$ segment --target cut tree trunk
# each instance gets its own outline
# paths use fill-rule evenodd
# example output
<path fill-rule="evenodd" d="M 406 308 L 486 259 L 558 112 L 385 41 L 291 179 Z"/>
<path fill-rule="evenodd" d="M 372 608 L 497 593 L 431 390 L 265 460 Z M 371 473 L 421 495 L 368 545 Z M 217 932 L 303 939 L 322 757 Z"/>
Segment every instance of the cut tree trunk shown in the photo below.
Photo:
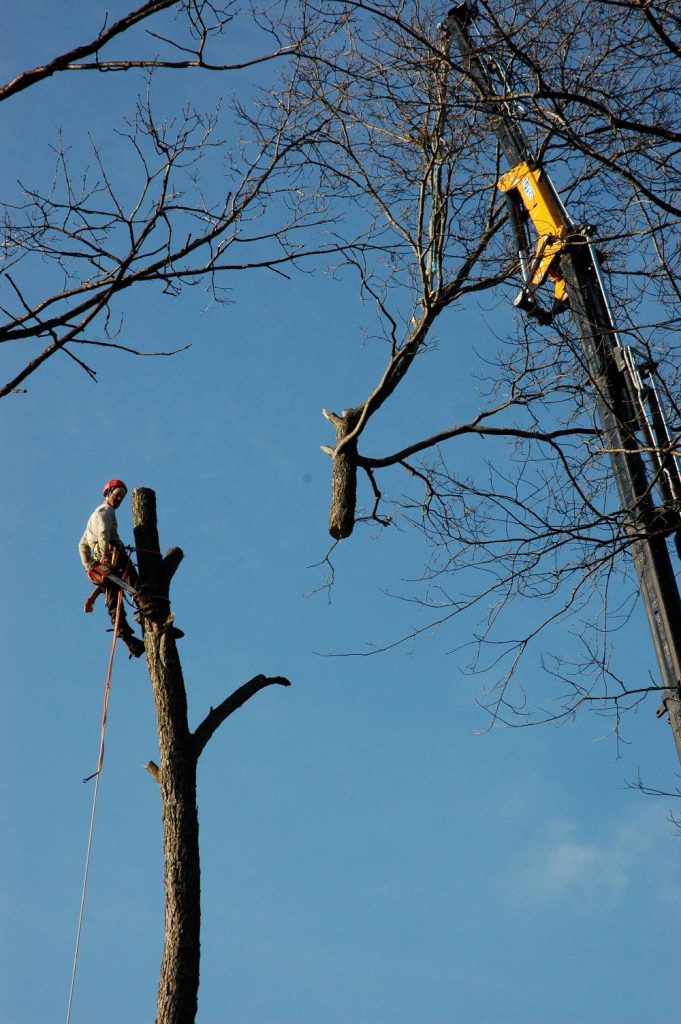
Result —
<path fill-rule="evenodd" d="M 344 445 L 339 453 L 331 452 L 332 458 L 332 494 L 329 523 L 329 532 L 335 540 L 346 539 L 352 532 L 355 524 L 357 492 L 357 440 L 354 439 Z M 361 414 L 361 408 L 344 409 L 340 416 L 334 413 L 325 411 L 326 416 L 334 426 L 336 431 L 336 449 L 340 445 L 356 426 Z"/>
<path fill-rule="evenodd" d="M 147 488 L 136 488 L 132 495 L 132 508 L 141 592 L 138 602 L 144 618 L 145 649 L 156 709 L 160 764 L 150 761 L 146 767 L 159 786 L 162 805 L 165 907 L 165 938 L 159 985 L 156 1024 L 194 1024 L 198 1005 L 200 954 L 200 883 L 199 828 L 196 793 L 197 763 L 203 749 L 223 722 L 257 693 L 271 685 L 290 686 L 289 680 L 279 676 L 256 675 L 209 711 L 194 733 L 189 730 L 186 689 L 177 649 L 169 597 L 170 582 L 183 557 L 181 549 L 174 547 L 161 557 L 159 545 L 155 493 Z"/>
<path fill-rule="evenodd" d="M 133 492 L 132 507 L 141 586 L 146 590 L 145 648 L 156 708 L 160 761 L 156 775 L 162 799 L 165 907 L 165 940 L 159 984 L 157 1024 L 193 1024 L 197 1013 L 200 957 L 200 882 L 199 829 L 196 796 L 197 755 L 188 723 L 186 691 L 174 637 L 169 598 L 170 577 L 183 556 L 179 548 L 172 549 L 164 559 L 160 554 L 154 491 L 139 487 Z"/>

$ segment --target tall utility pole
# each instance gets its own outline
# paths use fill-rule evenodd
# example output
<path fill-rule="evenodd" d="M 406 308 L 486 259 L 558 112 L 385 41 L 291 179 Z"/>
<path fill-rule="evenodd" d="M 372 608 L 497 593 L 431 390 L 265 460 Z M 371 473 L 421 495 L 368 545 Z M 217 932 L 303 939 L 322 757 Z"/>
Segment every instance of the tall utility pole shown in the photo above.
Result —
<path fill-rule="evenodd" d="M 668 547 L 668 537 L 674 535 L 677 550 L 681 555 L 681 475 L 654 379 L 655 367 L 638 350 L 620 340 L 609 303 L 591 226 L 574 224 L 547 172 L 533 152 L 523 128 L 523 111 L 510 95 L 502 65 L 487 51 L 475 25 L 475 3 L 463 2 L 451 9 L 441 26 L 443 46 L 448 54 L 452 40 L 458 45 L 467 75 L 489 111 L 490 123 L 510 168 L 497 183 L 506 196 L 524 282 L 514 304 L 545 325 L 558 313 L 568 311 L 576 324 L 603 439 L 608 450 L 624 516 L 626 540 L 631 550 L 662 679 L 663 700 L 657 715 L 668 714 L 680 761 L 681 757 L 681 598 Z M 541 306 L 537 289 L 550 280 L 554 285 L 554 305 L 550 311 Z M 536 245 L 532 250 L 530 228 L 536 232 Z"/>

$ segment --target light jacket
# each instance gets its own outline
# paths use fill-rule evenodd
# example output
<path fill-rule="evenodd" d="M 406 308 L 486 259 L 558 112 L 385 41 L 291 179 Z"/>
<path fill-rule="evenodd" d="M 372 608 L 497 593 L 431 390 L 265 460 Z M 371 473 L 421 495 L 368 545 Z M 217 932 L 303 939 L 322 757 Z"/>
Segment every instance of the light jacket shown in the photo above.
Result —
<path fill-rule="evenodd" d="M 86 568 L 94 561 L 99 559 L 108 553 L 110 546 L 120 546 L 121 542 L 118 534 L 115 510 L 112 506 L 106 503 L 101 503 L 93 512 L 89 518 L 84 532 L 79 543 L 79 552 L 81 561 Z"/>

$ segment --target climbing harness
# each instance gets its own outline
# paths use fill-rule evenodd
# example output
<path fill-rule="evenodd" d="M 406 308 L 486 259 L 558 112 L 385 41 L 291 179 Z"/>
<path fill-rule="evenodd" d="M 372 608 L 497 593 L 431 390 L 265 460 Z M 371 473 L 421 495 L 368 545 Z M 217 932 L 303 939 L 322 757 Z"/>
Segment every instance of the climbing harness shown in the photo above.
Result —
<path fill-rule="evenodd" d="M 94 778 L 95 783 L 86 852 L 75 945 L 66 1017 L 66 1024 L 70 1024 L 74 990 L 80 943 L 92 845 L 100 775 L 103 767 L 105 744 L 105 737 L 112 672 L 124 591 L 120 590 L 117 601 L 115 622 L 106 677 L 100 735 L 100 743 L 97 767 L 95 772 L 83 779 L 84 784 Z"/>

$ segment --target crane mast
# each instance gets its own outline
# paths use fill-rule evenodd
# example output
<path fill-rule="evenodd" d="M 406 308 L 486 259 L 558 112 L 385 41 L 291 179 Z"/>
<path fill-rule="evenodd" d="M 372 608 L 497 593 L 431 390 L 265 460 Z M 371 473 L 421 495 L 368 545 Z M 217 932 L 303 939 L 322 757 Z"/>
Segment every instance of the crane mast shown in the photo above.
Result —
<path fill-rule="evenodd" d="M 663 700 L 657 715 L 668 714 L 679 758 L 681 754 L 681 598 L 668 547 L 668 537 L 673 536 L 681 557 L 681 475 L 673 447 L 672 437 L 655 383 L 655 366 L 645 354 L 622 341 L 615 325 L 594 240 L 595 228 L 573 223 L 545 167 L 534 153 L 523 128 L 524 111 L 513 98 L 504 69 L 486 49 L 475 24 L 476 4 L 464 1 L 451 9 L 441 25 L 443 44 L 448 53 L 453 41 L 457 46 L 467 75 L 489 110 L 489 120 L 509 167 L 496 184 L 506 197 L 509 218 L 517 248 L 522 284 L 513 304 L 543 325 L 567 310 L 576 325 L 604 445 L 608 451 L 624 517 L 625 538 L 631 552 L 662 678 Z M 540 298 L 540 287 L 553 283 L 553 305 L 547 309 Z"/>

